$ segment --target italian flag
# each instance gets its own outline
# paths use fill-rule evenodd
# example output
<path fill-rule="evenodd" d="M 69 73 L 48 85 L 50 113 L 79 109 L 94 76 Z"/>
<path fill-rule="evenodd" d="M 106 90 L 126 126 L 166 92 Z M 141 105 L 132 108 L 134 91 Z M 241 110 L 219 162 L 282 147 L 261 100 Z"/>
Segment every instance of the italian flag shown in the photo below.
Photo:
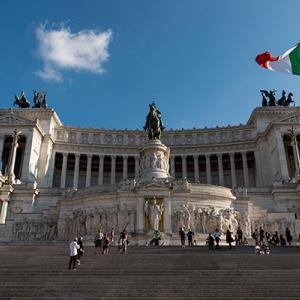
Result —
<path fill-rule="evenodd" d="M 276 57 L 272 57 L 271 53 L 267 51 L 267 52 L 257 55 L 256 60 L 255 58 L 256 61 L 259 65 L 272 71 L 276 71 L 293 74 L 298 75 L 300 75 L 300 43 L 299 43 L 292 48 L 286 51 L 283 55 Z"/>

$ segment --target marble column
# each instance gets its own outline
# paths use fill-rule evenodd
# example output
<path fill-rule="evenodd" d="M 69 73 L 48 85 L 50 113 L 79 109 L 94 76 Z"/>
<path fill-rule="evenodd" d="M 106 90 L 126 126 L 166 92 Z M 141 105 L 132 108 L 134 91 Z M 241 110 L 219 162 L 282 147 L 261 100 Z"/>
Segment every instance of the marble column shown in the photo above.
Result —
<path fill-rule="evenodd" d="M 193 156 L 194 160 L 194 174 L 195 182 L 199 182 L 200 181 L 199 176 L 199 156 L 197 155 L 195 155 Z"/>
<path fill-rule="evenodd" d="M 66 182 L 67 165 L 67 163 L 68 153 L 63 153 L 63 161 L 62 165 L 61 178 L 61 188 L 65 188 Z"/>
<path fill-rule="evenodd" d="M 263 187 L 263 178 L 260 166 L 260 152 L 257 150 L 254 151 L 255 161 L 255 168 L 256 172 L 255 185 L 257 187 Z"/>
<path fill-rule="evenodd" d="M 170 156 L 170 168 L 171 176 L 175 178 L 175 156 Z"/>
<path fill-rule="evenodd" d="M 8 201 L 7 201 L 0 199 L 0 224 L 5 224 L 6 220 L 7 211 L 8 207 Z"/>
<path fill-rule="evenodd" d="M 231 173 L 231 177 L 232 187 L 233 189 L 237 187 L 236 168 L 235 170 L 235 168 L 234 153 L 229 153 L 230 161 Z"/>
<path fill-rule="evenodd" d="M 219 184 L 220 186 L 224 186 L 224 174 L 223 169 L 222 154 L 217 154 L 218 162 L 218 170 L 219 180 Z"/>
<path fill-rule="evenodd" d="M 137 155 L 135 158 L 135 179 L 138 179 L 139 177 L 139 158 Z"/>
<path fill-rule="evenodd" d="M 278 151 L 278 156 L 281 174 L 281 179 L 284 180 L 289 180 L 289 175 L 287 163 L 286 153 L 281 132 L 277 131 L 276 134 L 277 147 Z"/>
<path fill-rule="evenodd" d="M 181 155 L 182 163 L 182 177 L 183 179 L 187 178 L 187 167 L 186 158 L 187 158 L 184 154 L 182 157 Z"/>
<path fill-rule="evenodd" d="M 18 134 L 17 130 L 15 130 L 12 144 L 12 148 L 11 148 L 9 157 L 9 161 L 8 168 L 9 166 L 8 173 L 8 177 L 9 181 L 14 181 L 15 173 L 14 175 L 14 170 L 16 158 L 17 149 L 18 145 L 19 134 Z"/>
<path fill-rule="evenodd" d="M 145 223 L 144 216 L 145 212 L 144 211 L 144 201 L 145 203 L 144 197 L 140 197 L 137 199 L 137 203 L 136 226 L 136 232 L 139 234 L 143 234 L 144 232 L 144 221 Z"/>
<path fill-rule="evenodd" d="M 86 187 L 90 187 L 91 185 L 91 180 L 92 164 L 92 154 L 87 154 L 87 160 L 86 177 Z"/>
<path fill-rule="evenodd" d="M 50 188 L 54 187 L 53 186 L 54 172 L 55 164 L 56 152 L 53 151 L 51 155 L 50 164 L 48 171 L 48 177 L 47 175 L 48 181 L 47 187 L 48 186 Z"/>
<path fill-rule="evenodd" d="M 33 176 L 34 171 L 32 170 L 30 170 L 30 162 L 32 149 L 33 139 L 33 132 L 32 132 L 26 136 L 26 140 L 25 149 L 23 157 L 22 170 L 21 180 L 25 182 L 33 182 L 35 181 L 34 174 Z"/>
<path fill-rule="evenodd" d="M 113 185 L 115 184 L 115 180 L 116 164 L 116 156 L 112 155 L 114 156 L 111 156 L 111 184 Z"/>
<path fill-rule="evenodd" d="M 79 153 L 75 153 L 75 164 L 74 169 L 73 184 L 73 188 L 76 189 L 78 188 L 79 178 L 79 167 L 80 159 L 80 155 Z"/>
<path fill-rule="evenodd" d="M 103 185 L 104 168 L 104 157 L 105 156 L 101 155 L 99 157 L 99 168 L 98 181 L 98 185 Z"/>
<path fill-rule="evenodd" d="M 211 156 L 210 154 L 206 154 L 205 156 L 206 160 L 206 172 L 207 180 L 207 184 L 211 184 L 212 182 L 211 173 L 211 169 L 210 156 Z"/>
<path fill-rule="evenodd" d="M 128 177 L 128 156 L 123 156 L 123 180 L 126 180 Z"/>
<path fill-rule="evenodd" d="M 172 234 L 171 217 L 171 202 L 169 197 L 164 197 L 163 204 L 164 209 L 163 214 L 164 220 L 163 218 L 164 229 L 164 233 L 167 234 Z"/>
<path fill-rule="evenodd" d="M 10 185 L 5 185 L 1 188 L 0 197 L 0 224 L 5 224 L 6 220 L 7 213 L 8 207 L 8 203 L 10 200 L 10 196 L 13 191 L 13 187 Z"/>
<path fill-rule="evenodd" d="M 249 179 L 248 170 L 247 157 L 246 152 L 242 152 L 243 168 L 244 181 L 244 185 L 245 187 L 249 187 Z"/>
<path fill-rule="evenodd" d="M 4 143 L 4 137 L 0 137 L 0 172 L 1 174 L 2 166 L 2 158 Z"/>
<path fill-rule="evenodd" d="M 297 135 L 296 133 L 293 137 L 292 135 L 292 140 L 293 152 L 295 167 L 295 178 L 299 179 L 300 175 L 300 168 L 299 164 L 300 162 L 299 151 L 297 139 Z"/>

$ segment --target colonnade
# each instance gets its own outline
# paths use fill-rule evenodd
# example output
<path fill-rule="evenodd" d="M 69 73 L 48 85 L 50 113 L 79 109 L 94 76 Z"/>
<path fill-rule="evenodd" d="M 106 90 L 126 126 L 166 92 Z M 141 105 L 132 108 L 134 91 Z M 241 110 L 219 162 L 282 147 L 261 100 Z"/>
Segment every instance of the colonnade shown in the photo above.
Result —
<path fill-rule="evenodd" d="M 129 178 L 137 178 L 139 173 L 139 157 L 135 156 L 121 155 L 123 156 L 115 155 L 95 155 L 88 153 L 89 154 L 71 153 L 64 152 L 62 153 L 56 153 L 54 156 L 53 164 L 51 172 L 55 178 L 53 184 L 54 186 L 64 188 L 71 186 L 76 189 L 80 186 L 80 176 L 82 169 L 85 177 L 84 187 L 91 187 L 92 183 L 92 175 L 95 175 L 95 169 L 97 173 L 97 183 L 93 182 L 95 184 L 101 185 L 106 184 L 117 184 L 116 176 L 117 166 L 117 160 L 119 163 L 121 158 L 122 174 L 121 179 L 125 180 Z M 67 186 L 67 178 L 68 172 L 72 178 L 72 183 Z M 106 173 L 109 173 L 109 182 L 104 182 L 106 178 Z M 134 167 L 133 172 L 128 173 L 129 159 L 130 161 L 130 172 Z M 109 164 L 105 163 L 107 158 L 109 159 Z M 109 165 L 109 170 L 106 169 Z M 70 159 L 72 160 L 70 164 Z"/>
<path fill-rule="evenodd" d="M 300 173 L 299 163 L 300 135 L 294 134 L 296 135 L 292 138 L 290 133 L 282 133 L 278 132 L 277 139 L 277 146 L 279 150 L 279 157 L 281 172 L 283 179 L 289 179 L 295 177 L 299 177 Z"/>
<path fill-rule="evenodd" d="M 82 154 L 78 153 L 59 152 L 54 155 L 52 175 L 54 178 L 53 186 L 62 188 L 71 187 L 76 189 L 80 187 L 90 187 L 91 185 L 116 184 L 121 180 L 125 180 L 129 178 L 138 178 L 139 174 L 139 156 L 117 155 Z M 188 155 L 171 155 L 170 160 L 170 176 L 177 178 L 186 178 L 192 182 L 199 182 L 209 184 L 216 184 L 222 186 L 228 186 L 234 188 L 240 185 L 250 187 L 249 172 L 249 162 L 251 166 L 252 186 L 255 185 L 255 163 L 254 152 L 248 152 L 208 154 L 200 155 L 196 154 Z M 228 180 L 228 174 L 230 171 L 230 180 Z M 193 162 L 191 167 L 191 158 Z"/>
<path fill-rule="evenodd" d="M 229 157 L 230 172 L 231 182 L 231 187 L 234 188 L 238 186 L 237 173 L 237 164 L 239 164 L 237 156 L 241 156 L 242 164 L 238 169 L 242 169 L 243 177 L 243 187 L 249 187 L 249 172 L 248 163 L 250 162 L 252 168 L 255 169 L 255 160 L 254 154 L 253 150 L 248 152 L 238 152 L 224 153 L 208 154 L 178 155 L 171 155 L 170 160 L 170 175 L 173 177 L 189 178 L 192 181 L 205 183 L 208 184 L 217 184 L 221 186 L 225 186 L 224 175 L 224 168 L 225 160 Z M 214 158 L 217 163 L 217 165 L 213 167 L 215 173 L 217 173 L 218 182 L 213 182 L 212 177 L 212 165 L 214 162 Z M 202 166 L 203 172 L 201 172 L 205 174 L 205 180 L 200 180 L 200 166 Z M 188 163 L 188 159 L 193 161 L 192 165 Z M 188 169 L 194 173 L 192 174 L 188 174 Z M 177 165 L 177 171 L 176 168 L 176 161 L 179 169 Z M 199 163 L 199 159 L 203 160 Z M 255 175 L 255 170 L 253 172 Z"/>

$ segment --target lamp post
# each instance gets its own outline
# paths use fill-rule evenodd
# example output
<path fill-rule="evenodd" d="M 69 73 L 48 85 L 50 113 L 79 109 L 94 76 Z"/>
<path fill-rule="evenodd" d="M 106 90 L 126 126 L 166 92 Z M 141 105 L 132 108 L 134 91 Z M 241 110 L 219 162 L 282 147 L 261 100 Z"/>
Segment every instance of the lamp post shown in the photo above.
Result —
<path fill-rule="evenodd" d="M 300 159 L 298 146 L 297 141 L 297 136 L 293 127 L 287 131 L 289 132 L 289 133 L 291 137 L 292 141 L 293 150 L 295 157 L 295 168 L 296 170 L 295 175 L 295 179 L 300 179 Z"/>

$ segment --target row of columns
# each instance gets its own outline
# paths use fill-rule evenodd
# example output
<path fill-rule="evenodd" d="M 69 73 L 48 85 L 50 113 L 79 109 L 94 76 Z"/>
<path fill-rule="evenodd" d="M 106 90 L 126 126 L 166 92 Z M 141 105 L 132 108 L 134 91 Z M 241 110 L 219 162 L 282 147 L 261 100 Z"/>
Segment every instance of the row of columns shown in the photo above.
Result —
<path fill-rule="evenodd" d="M 243 169 L 244 183 L 245 187 L 249 187 L 249 179 L 247 159 L 247 152 L 242 152 Z M 230 165 L 232 181 L 232 186 L 233 188 L 237 186 L 237 181 L 235 164 L 234 157 L 235 153 L 229 153 L 230 161 Z M 223 154 L 217 154 L 218 164 L 219 185 L 224 186 L 224 176 L 223 163 L 222 158 Z M 210 159 L 212 154 L 205 154 L 206 168 L 207 184 L 212 184 L 211 163 Z M 193 155 L 194 161 L 194 177 L 196 182 L 199 182 L 199 155 Z M 182 178 L 187 178 L 187 158 L 186 154 L 181 156 L 182 162 Z M 175 178 L 175 156 L 171 156 L 170 167 L 171 165 L 171 176 Z"/>
<path fill-rule="evenodd" d="M 66 185 L 67 163 L 67 160 L 69 153 L 63 152 L 63 157 L 61 174 L 60 187 L 65 189 Z M 79 171 L 80 153 L 75 153 L 75 162 L 74 171 L 73 184 L 73 188 L 77 189 L 79 182 Z M 87 164 L 86 179 L 85 186 L 90 188 L 91 184 L 92 160 L 93 154 L 86 154 L 87 158 Z M 104 155 L 99 155 L 99 166 L 98 181 L 98 185 L 103 185 L 104 171 Z M 111 154 L 111 170 L 110 175 L 111 173 L 110 183 L 115 185 L 116 181 L 116 156 Z M 123 178 L 125 181 L 128 177 L 128 156 L 122 156 L 123 160 Z M 135 177 L 137 178 L 139 174 L 139 158 L 135 155 Z"/>

